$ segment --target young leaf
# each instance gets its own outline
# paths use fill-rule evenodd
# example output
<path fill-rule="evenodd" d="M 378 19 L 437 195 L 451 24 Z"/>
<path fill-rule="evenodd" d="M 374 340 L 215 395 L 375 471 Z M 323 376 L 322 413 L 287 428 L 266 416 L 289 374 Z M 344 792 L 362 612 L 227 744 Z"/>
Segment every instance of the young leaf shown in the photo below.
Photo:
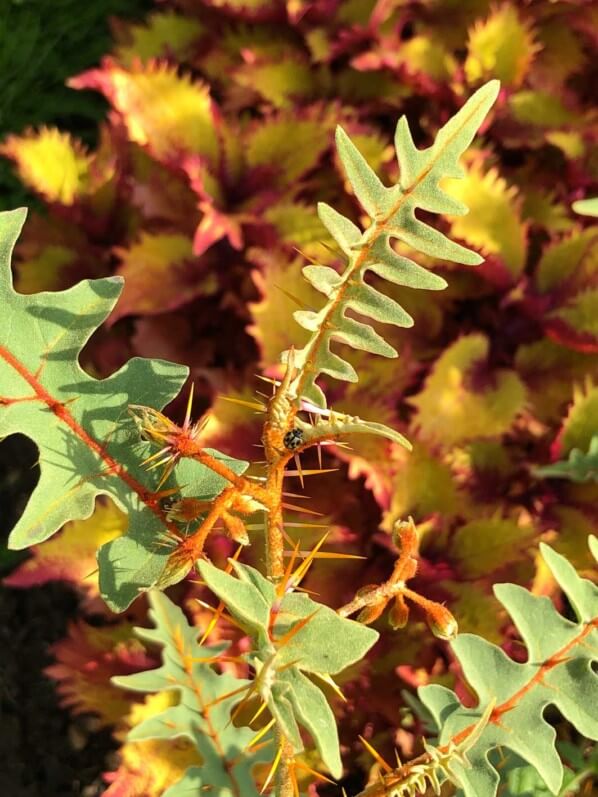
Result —
<path fill-rule="evenodd" d="M 401 117 L 397 126 L 395 144 L 400 167 L 400 183 L 390 188 L 385 187 L 343 130 L 337 129 L 337 149 L 353 191 L 372 222 L 365 232 L 328 205 L 321 203 L 318 208 L 321 219 L 347 258 L 346 269 L 341 276 L 328 267 L 306 267 L 305 276 L 328 300 L 320 312 L 302 311 L 295 313 L 295 320 L 312 334 L 306 345 L 295 353 L 295 365 L 300 371 L 293 384 L 295 392 L 322 407 L 326 406 L 325 397 L 316 381 L 322 373 L 346 381 L 357 381 L 357 374 L 349 363 L 330 349 L 331 342 L 338 341 L 354 348 L 388 357 L 396 357 L 396 351 L 373 327 L 346 315 L 347 309 L 369 319 L 404 327 L 412 326 L 413 319 L 398 303 L 371 287 L 365 280 L 368 271 L 399 285 L 421 289 L 440 290 L 447 286 L 444 280 L 394 251 L 389 243 L 396 238 L 423 254 L 472 265 L 482 262 L 480 256 L 451 240 L 415 216 L 416 209 L 456 215 L 465 213 L 468 209 L 440 188 L 439 181 L 446 177 L 461 177 L 464 173 L 458 162 L 497 96 L 499 83 L 492 81 L 476 92 L 439 132 L 433 145 L 423 151 L 415 148 L 406 119 Z"/>
<path fill-rule="evenodd" d="M 174 689 L 179 698 L 177 704 L 135 726 L 129 734 L 129 741 L 153 739 L 173 739 L 180 736 L 188 737 L 195 745 L 202 760 L 202 765 L 188 769 L 181 780 L 165 792 L 164 797 L 181 797 L 185 794 L 199 794 L 207 788 L 226 797 L 257 797 L 258 793 L 251 774 L 252 767 L 263 759 L 264 753 L 253 754 L 245 750 L 255 734 L 250 728 L 237 728 L 231 721 L 231 711 L 240 698 L 238 694 L 226 696 L 250 683 L 226 673 L 217 674 L 209 664 L 200 660 L 219 655 L 224 646 L 207 648 L 197 643 L 198 629 L 189 624 L 181 610 L 162 593 L 151 592 L 149 598 L 151 607 L 150 616 L 154 624 L 154 629 L 139 628 L 135 630 L 142 640 L 162 645 L 162 666 L 156 669 L 112 679 L 115 684 L 129 690 L 145 692 L 160 692 Z"/>
<path fill-rule="evenodd" d="M 103 546 L 99 553 L 100 587 L 103 598 L 114 610 L 124 610 L 141 591 L 159 582 L 169 559 L 168 548 L 160 544 L 161 534 L 174 530 L 159 503 L 158 472 L 147 474 L 141 465 L 148 454 L 149 444 L 140 442 L 138 432 L 127 411 L 129 404 L 149 404 L 160 409 L 177 395 L 186 377 L 187 368 L 160 360 L 132 359 L 116 373 L 103 380 L 92 379 L 81 367 L 77 358 L 87 340 L 112 309 L 123 287 L 120 277 L 84 281 L 66 291 L 25 296 L 13 291 L 9 258 L 25 218 L 24 210 L 0 214 L 0 303 L 3 309 L 0 319 L 0 436 L 21 432 L 32 438 L 40 451 L 40 480 L 9 539 L 10 548 L 21 549 L 46 540 L 68 521 L 90 517 L 97 495 L 108 494 L 130 519 L 127 534 Z M 182 482 L 181 494 L 214 498 L 228 483 L 203 466 L 187 460 L 181 463 L 164 487 Z M 247 465 L 227 458 L 227 465 L 241 473 Z"/>
<path fill-rule="evenodd" d="M 499 584 L 493 590 L 512 617 L 528 649 L 527 663 L 518 663 L 509 658 L 501 649 L 473 635 L 461 634 L 451 645 L 467 680 L 478 696 L 479 704 L 474 708 L 465 708 L 453 692 L 441 686 L 431 685 L 419 689 L 419 696 L 433 715 L 440 730 L 440 749 L 448 750 L 451 744 L 465 744 L 477 721 L 493 701 L 494 706 L 486 724 L 467 755 L 470 766 L 454 761 L 453 766 L 457 781 L 466 797 L 496 797 L 500 775 L 488 758 L 489 752 L 501 746 L 513 751 L 536 769 L 554 795 L 559 791 L 563 776 L 563 767 L 554 745 L 555 731 L 542 716 L 546 706 L 552 704 L 585 736 L 598 740 L 598 688 L 594 668 L 597 660 L 598 628 L 598 587 L 579 577 L 567 560 L 546 545 L 541 543 L 542 555 L 555 578 L 566 595 L 577 617 L 576 623 L 565 619 L 548 598 L 535 596 L 523 588 L 512 584 Z M 598 551 L 592 537 L 595 557 Z"/>

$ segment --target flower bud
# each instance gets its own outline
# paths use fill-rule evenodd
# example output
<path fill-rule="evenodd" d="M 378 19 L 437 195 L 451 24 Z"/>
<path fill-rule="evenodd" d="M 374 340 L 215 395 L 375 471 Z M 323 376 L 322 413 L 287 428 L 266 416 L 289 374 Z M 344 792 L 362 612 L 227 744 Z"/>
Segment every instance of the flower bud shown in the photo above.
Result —
<path fill-rule="evenodd" d="M 408 621 L 409 613 L 409 609 L 402 594 L 398 594 L 395 599 L 389 613 L 389 622 L 392 628 L 396 630 L 405 627 Z"/>
<path fill-rule="evenodd" d="M 392 535 L 393 542 L 402 556 L 408 555 L 413 556 L 417 555 L 418 543 L 418 534 L 411 516 L 407 522 L 401 521 L 395 524 Z"/>
<path fill-rule="evenodd" d="M 171 521 L 186 522 L 190 522 L 194 520 L 204 513 L 208 512 L 211 506 L 211 502 L 193 498 L 183 498 L 173 503 L 167 512 L 167 520 Z"/>
<path fill-rule="evenodd" d="M 377 602 L 363 608 L 357 617 L 357 622 L 359 622 L 367 625 L 372 623 L 377 619 L 378 619 L 385 609 L 387 601 L 383 599 L 383 600 Z"/>
<path fill-rule="evenodd" d="M 239 517 L 232 515 L 225 511 L 222 515 L 222 519 L 229 536 L 236 542 L 242 545 L 249 545 L 250 542 L 247 530 L 244 523 Z"/>
<path fill-rule="evenodd" d="M 445 606 L 435 603 L 427 609 L 427 622 L 433 634 L 440 639 L 449 640 L 453 639 L 458 634 L 458 624 L 451 612 Z"/>

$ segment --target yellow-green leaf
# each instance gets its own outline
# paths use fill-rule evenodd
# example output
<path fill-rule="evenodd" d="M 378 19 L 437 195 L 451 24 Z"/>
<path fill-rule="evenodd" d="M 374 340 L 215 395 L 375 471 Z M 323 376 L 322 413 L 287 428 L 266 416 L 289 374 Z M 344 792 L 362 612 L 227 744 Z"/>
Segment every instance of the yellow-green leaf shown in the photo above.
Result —
<path fill-rule="evenodd" d="M 85 192 L 88 184 L 91 158 L 85 151 L 82 144 L 67 133 L 62 132 L 55 128 L 42 127 L 39 131 L 29 131 L 20 136 L 10 135 L 0 147 L 0 154 L 10 158 L 16 163 L 18 173 L 22 181 L 30 188 L 41 195 L 50 202 L 56 202 L 66 205 L 73 205 Z"/>
<path fill-rule="evenodd" d="M 426 381 L 424 388 L 411 402 L 417 409 L 413 424 L 419 430 L 422 437 L 440 445 L 448 446 L 480 437 L 494 437 L 508 431 L 525 402 L 525 387 L 516 373 L 509 369 L 489 369 L 487 362 L 490 342 L 481 334 L 470 334 L 459 339 L 444 352 L 434 366 Z"/>

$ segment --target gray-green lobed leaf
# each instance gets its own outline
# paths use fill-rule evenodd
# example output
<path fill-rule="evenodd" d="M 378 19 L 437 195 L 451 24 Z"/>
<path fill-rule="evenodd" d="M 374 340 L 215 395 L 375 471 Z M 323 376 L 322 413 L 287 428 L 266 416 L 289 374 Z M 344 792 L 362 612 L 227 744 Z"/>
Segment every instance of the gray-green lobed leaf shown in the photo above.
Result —
<path fill-rule="evenodd" d="M 155 499 L 160 473 L 147 473 L 141 464 L 150 452 L 149 444 L 139 441 L 138 430 L 127 412 L 129 404 L 141 404 L 160 409 L 178 395 L 188 373 L 188 368 L 161 360 L 134 358 L 106 379 L 94 379 L 82 369 L 78 358 L 87 341 L 112 310 L 123 288 L 121 277 L 84 281 L 65 291 L 20 295 L 12 287 L 11 255 L 27 214 L 24 209 L 0 214 L 0 438 L 20 431 L 32 439 L 39 449 L 40 479 L 9 539 L 10 548 L 21 549 L 46 540 L 68 521 L 90 517 L 98 495 L 107 495 L 127 514 L 129 523 L 126 535 L 104 546 L 98 554 L 101 594 L 112 609 L 122 612 L 140 592 L 160 583 L 169 557 L 161 537 L 167 526 L 165 514 Z M 228 483 L 196 462 L 181 462 L 163 488 L 181 486 L 181 494 L 214 498 Z M 239 474 L 247 467 L 247 463 L 226 458 L 229 466 Z"/>
<path fill-rule="evenodd" d="M 566 478 L 575 482 L 598 481 L 598 434 L 594 434 L 591 440 L 587 452 L 577 448 L 572 449 L 567 459 L 534 469 L 534 475 L 545 478 Z"/>
<path fill-rule="evenodd" d="M 247 746 L 256 733 L 250 729 L 235 726 L 231 720 L 231 712 L 242 696 L 238 694 L 226 697 L 229 693 L 248 685 L 248 681 L 236 678 L 227 673 L 219 674 L 207 663 L 199 660 L 217 656 L 227 645 L 204 646 L 197 643 L 198 629 L 189 624 L 182 611 L 163 594 L 152 590 L 149 596 L 153 629 L 140 628 L 135 630 L 143 640 L 162 646 L 162 665 L 157 669 L 111 679 L 116 685 L 129 690 L 156 693 L 168 690 L 177 692 L 179 700 L 177 704 L 143 721 L 132 729 L 127 738 L 131 741 L 150 739 L 172 739 L 182 736 L 189 738 L 195 745 L 202 760 L 201 766 L 189 767 L 181 780 L 164 792 L 164 797 L 181 797 L 206 793 L 217 794 L 221 797 L 257 797 L 258 793 L 252 775 L 254 765 L 271 757 L 272 753 L 265 750 L 255 753 L 247 750 Z"/>
<path fill-rule="evenodd" d="M 371 225 L 364 231 L 325 203 L 318 205 L 318 214 L 348 260 L 343 275 L 328 267 L 311 265 L 304 268 L 305 278 L 328 299 L 321 311 L 298 311 L 293 315 L 299 324 L 312 333 L 305 347 L 295 353 L 295 365 L 301 370 L 294 385 L 298 393 L 319 407 L 326 407 L 325 397 L 316 380 L 322 373 L 346 381 L 358 381 L 356 371 L 343 357 L 331 350 L 331 343 L 337 341 L 358 349 L 388 357 L 397 357 L 397 351 L 370 325 L 345 314 L 350 309 L 365 318 L 402 327 L 412 327 L 413 319 L 398 303 L 378 291 L 365 281 L 368 270 L 395 284 L 419 289 L 440 290 L 446 287 L 445 280 L 422 267 L 412 260 L 397 254 L 391 246 L 392 239 L 399 239 L 422 254 L 472 265 L 483 262 L 479 255 L 452 241 L 415 215 L 417 208 L 437 213 L 464 214 L 468 208 L 448 195 L 439 185 L 442 178 L 464 176 L 459 161 L 498 95 L 499 81 L 491 81 L 476 92 L 439 132 L 433 145 L 421 151 L 415 147 L 405 117 L 400 119 L 396 129 L 395 144 L 400 167 L 400 180 L 396 186 L 385 187 L 342 128 L 338 128 L 336 138 L 337 149 L 348 179 L 359 202 L 371 219 Z M 307 377 L 302 371 L 308 367 Z"/>
<path fill-rule="evenodd" d="M 471 766 L 465 767 L 456 762 L 455 767 L 464 797 L 496 797 L 500 775 L 489 759 L 490 752 L 500 747 L 509 749 L 535 768 L 552 794 L 558 794 L 563 778 L 563 767 L 555 746 L 555 731 L 543 716 L 547 705 L 553 705 L 586 737 L 598 740 L 598 676 L 593 668 L 598 660 L 598 587 L 579 577 L 569 562 L 546 545 L 541 544 L 542 555 L 577 615 L 577 622 L 564 619 L 548 598 L 533 595 L 521 587 L 511 584 L 495 585 L 495 594 L 510 614 L 528 650 L 528 662 L 518 663 L 509 658 L 501 649 L 473 635 L 461 633 L 451 645 L 468 682 L 478 696 L 479 703 L 476 708 L 465 708 L 452 691 L 440 686 L 432 685 L 421 688 L 418 694 L 440 728 L 439 743 L 445 745 L 474 724 L 492 701 L 496 701 L 491 717 L 474 746 L 466 753 Z M 595 541 L 590 547 L 597 554 Z"/>
<path fill-rule="evenodd" d="M 209 562 L 202 561 L 197 564 L 202 579 L 225 605 L 230 613 L 245 627 L 253 638 L 255 645 L 248 659 L 259 667 L 271 666 L 272 682 L 261 694 L 284 735 L 290 740 L 297 752 L 303 749 L 298 724 L 309 730 L 324 762 L 334 777 L 340 777 L 342 771 L 337 730 L 333 715 L 324 694 L 306 674 L 334 675 L 363 658 L 379 636 L 374 630 L 340 616 L 327 606 L 317 603 L 304 594 L 288 592 L 279 600 L 272 584 L 255 569 L 237 562 L 232 563 L 237 577 L 220 570 Z"/>

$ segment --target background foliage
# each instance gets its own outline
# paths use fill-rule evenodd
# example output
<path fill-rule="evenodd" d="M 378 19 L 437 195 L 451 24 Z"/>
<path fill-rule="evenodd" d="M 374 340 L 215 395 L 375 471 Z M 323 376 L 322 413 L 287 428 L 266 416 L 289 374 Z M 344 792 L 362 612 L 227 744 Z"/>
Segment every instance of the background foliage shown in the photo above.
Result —
<path fill-rule="evenodd" d="M 211 407 L 210 443 L 234 457 L 255 459 L 260 420 L 221 395 L 249 398 L 258 386 L 254 373 L 278 374 L 278 353 L 306 337 L 290 317 L 296 308 L 320 301 L 300 272 L 310 258 L 334 267 L 340 256 L 314 208 L 322 200 L 359 222 L 359 205 L 344 193 L 343 175 L 333 150 L 334 127 L 341 123 L 385 184 L 397 181 L 392 136 L 398 115 L 408 115 L 417 146 L 424 146 L 481 82 L 498 76 L 503 88 L 490 118 L 466 158 L 467 177 L 446 190 L 472 210 L 443 222 L 443 230 L 487 259 L 477 268 L 415 258 L 450 283 L 442 294 L 383 286 L 415 318 L 415 329 L 384 331 L 401 358 L 390 362 L 359 353 L 346 354 L 362 376 L 358 384 L 329 383 L 328 403 L 397 428 L 414 442 L 413 454 L 382 438 L 357 439 L 349 449 L 326 450 L 325 465 L 338 470 L 308 482 L 309 507 L 322 513 L 330 549 L 367 556 L 362 562 L 319 562 L 305 583 L 332 606 L 340 606 L 358 586 L 383 580 L 392 563 L 390 533 L 394 521 L 412 514 L 419 529 L 422 557 L 416 590 L 451 607 L 462 630 L 480 634 L 518 660 L 521 639 L 492 592 L 493 583 L 509 580 L 562 602 L 557 586 L 537 553 L 540 540 L 548 541 L 586 576 L 593 570 L 585 539 L 596 526 L 595 443 L 598 412 L 598 234 L 591 218 L 573 212 L 572 202 L 597 192 L 596 110 L 590 105 L 595 82 L 596 10 L 589 2 L 369 1 L 182 0 L 159 3 L 142 24 L 115 24 L 113 42 L 94 39 L 107 53 L 98 65 L 81 74 L 101 53 L 44 72 L 71 78 L 60 99 L 28 108 L 27 69 L 14 70 L 22 83 L 1 106 L 6 118 L 1 153 L 40 204 L 17 248 L 16 288 L 24 293 L 68 288 L 82 278 L 118 274 L 126 277 L 125 293 L 112 315 L 84 350 L 82 362 L 92 375 L 104 378 L 134 355 L 162 357 L 188 365 L 200 397 L 196 412 Z M 99 503 L 92 519 L 70 523 L 6 580 L 17 587 L 66 578 L 82 593 L 81 618 L 57 649 L 52 674 L 72 711 L 94 713 L 122 739 L 124 730 L 167 708 L 110 687 L 109 678 L 143 669 L 154 652 L 133 637 L 132 621 L 146 625 L 140 600 L 126 618 L 107 618 L 93 573 L 97 546 L 123 533 L 124 519 L 109 503 Z M 343 688 L 350 701 L 339 729 L 353 783 L 360 784 L 371 762 L 356 740 L 360 733 L 392 758 L 392 743 L 407 757 L 417 750 L 422 723 L 404 693 L 428 682 L 450 687 L 464 700 L 469 692 L 454 656 L 415 620 L 397 637 L 385 633 L 367 663 L 353 667 Z M 167 742 L 126 742 L 107 793 L 112 797 L 140 790 L 151 797 L 179 777 Z M 556 717 L 565 764 L 582 770 L 584 746 Z M 191 622 L 207 623 L 197 584 L 176 587 Z M 287 530 L 310 548 L 322 529 L 304 529 L 298 514 Z M 102 94 L 109 108 L 96 136 L 92 127 Z M 221 562 L 230 550 L 225 539 L 213 542 L 214 559 Z M 118 4 L 93 3 L 98 20 Z M 34 8 L 32 2 L 7 7 L 12 16 Z M 71 29 L 55 12 L 61 37 Z M 512 775 L 511 794 L 525 794 Z M 63 50 L 48 47 L 48 60 Z M 248 560 L 259 561 L 259 544 Z"/>

